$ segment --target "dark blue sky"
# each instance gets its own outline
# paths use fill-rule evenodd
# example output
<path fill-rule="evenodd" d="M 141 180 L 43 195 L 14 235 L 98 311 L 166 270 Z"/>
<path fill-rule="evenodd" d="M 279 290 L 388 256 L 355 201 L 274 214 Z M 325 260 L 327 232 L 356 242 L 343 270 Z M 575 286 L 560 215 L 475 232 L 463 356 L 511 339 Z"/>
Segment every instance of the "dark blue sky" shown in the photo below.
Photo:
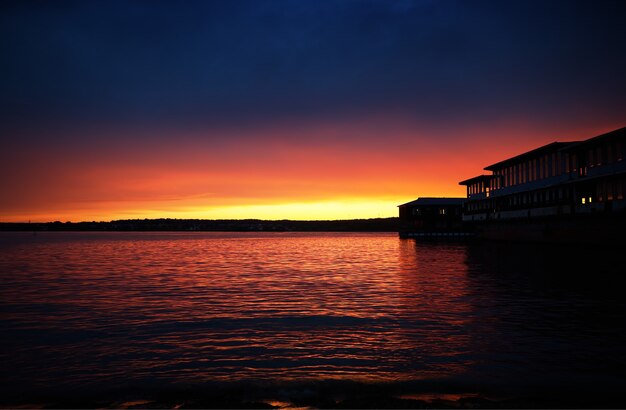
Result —
<path fill-rule="evenodd" d="M 305 1 L 227 1 L 20 1 L 2 5 L 0 22 L 2 58 L 0 103 L 2 128 L 34 128 L 51 126 L 121 126 L 142 124 L 184 126 L 224 126 L 286 121 L 311 121 L 392 112 L 426 123 L 465 121 L 480 123 L 509 118 L 522 118 L 539 122 L 576 121 L 586 116 L 626 119 L 626 1 Z"/>

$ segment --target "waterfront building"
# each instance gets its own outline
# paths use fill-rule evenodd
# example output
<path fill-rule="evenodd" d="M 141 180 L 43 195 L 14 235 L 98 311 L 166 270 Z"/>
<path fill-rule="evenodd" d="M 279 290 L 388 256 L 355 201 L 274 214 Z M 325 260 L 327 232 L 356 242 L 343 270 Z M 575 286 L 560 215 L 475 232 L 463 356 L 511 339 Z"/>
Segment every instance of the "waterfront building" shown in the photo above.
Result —
<path fill-rule="evenodd" d="M 512 221 L 509 226 L 517 225 L 519 231 L 536 231 L 545 237 L 547 232 L 561 229 L 573 233 L 585 225 L 585 229 L 593 226 L 597 235 L 604 236 L 611 231 L 613 236 L 625 225 L 626 213 L 626 127 L 584 141 L 566 142 L 554 142 L 488 166 L 483 169 L 490 172 L 459 182 L 467 188 L 467 197 L 463 207 L 463 221 L 475 225 L 478 231 L 494 230 L 485 228 L 503 227 L 498 222 Z"/>
<path fill-rule="evenodd" d="M 624 195 L 626 188 L 626 127 L 587 140 L 576 142 L 555 142 L 485 167 L 492 174 L 479 176 L 459 182 L 467 187 L 467 199 L 464 204 L 463 221 L 476 221 L 536 217 L 569 214 L 576 214 L 596 212 L 612 212 L 626 210 Z"/>
<path fill-rule="evenodd" d="M 485 238 L 515 240 L 599 243 L 623 243 L 626 239 L 626 127 L 582 141 L 553 142 L 485 167 L 486 173 L 461 181 L 460 185 L 466 186 L 466 198 L 420 198 L 399 206 L 399 215 L 403 226 L 400 237 L 420 237 L 427 233 L 463 232 Z"/>

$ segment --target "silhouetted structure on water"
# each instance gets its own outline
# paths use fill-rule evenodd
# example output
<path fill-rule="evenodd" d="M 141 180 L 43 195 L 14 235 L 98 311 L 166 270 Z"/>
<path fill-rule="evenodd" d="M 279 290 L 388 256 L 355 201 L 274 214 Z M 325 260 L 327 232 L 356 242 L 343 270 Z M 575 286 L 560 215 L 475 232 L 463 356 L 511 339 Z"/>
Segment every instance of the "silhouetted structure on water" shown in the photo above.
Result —
<path fill-rule="evenodd" d="M 433 238 L 466 236 L 462 229 L 462 209 L 464 198 L 437 198 L 423 197 L 398 206 L 400 219 L 403 225 L 400 234 L 404 237 L 424 237 Z"/>
<path fill-rule="evenodd" d="M 458 183 L 467 187 L 467 196 L 464 201 L 461 219 L 465 230 L 471 230 L 481 237 L 494 239 L 562 242 L 606 243 L 623 242 L 626 231 L 626 202 L 624 195 L 626 188 L 626 127 L 584 141 L 568 142 L 554 142 L 485 167 L 491 174 L 482 174 Z"/>

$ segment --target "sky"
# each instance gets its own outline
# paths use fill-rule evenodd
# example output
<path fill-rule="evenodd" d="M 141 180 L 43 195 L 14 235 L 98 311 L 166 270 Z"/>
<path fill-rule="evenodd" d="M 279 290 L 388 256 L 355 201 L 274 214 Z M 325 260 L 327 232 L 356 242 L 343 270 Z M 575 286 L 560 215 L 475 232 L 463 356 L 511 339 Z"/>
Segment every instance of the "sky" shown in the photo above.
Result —
<path fill-rule="evenodd" d="M 465 196 L 458 182 L 484 172 L 483 167 L 549 142 L 584 139 L 626 126 L 626 3 L 622 1 L 339 0 L 111 1 L 59 1 L 3 1 L 0 12 L 0 221 L 103 221 L 132 218 L 188 218 L 335 219 L 397 216 L 397 205 L 423 196 Z"/>

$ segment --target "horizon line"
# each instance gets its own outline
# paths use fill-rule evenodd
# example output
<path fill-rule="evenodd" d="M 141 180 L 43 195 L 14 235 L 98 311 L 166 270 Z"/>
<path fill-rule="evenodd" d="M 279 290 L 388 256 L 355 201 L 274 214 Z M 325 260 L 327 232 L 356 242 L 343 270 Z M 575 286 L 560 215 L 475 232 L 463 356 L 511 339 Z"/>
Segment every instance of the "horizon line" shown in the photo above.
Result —
<path fill-rule="evenodd" d="M 58 223 L 62 224 L 97 223 L 107 223 L 133 221 L 159 221 L 163 220 L 178 221 L 251 221 L 274 222 L 327 222 L 350 221 L 382 220 L 385 219 L 398 219 L 398 216 L 389 216 L 387 217 L 353 218 L 345 219 L 270 219 L 248 218 L 225 218 L 217 219 L 195 218 L 172 218 L 168 217 L 152 218 L 138 218 L 103 220 L 63 221 L 58 220 L 52 221 L 0 221 L 0 224 L 53 224 Z"/>

